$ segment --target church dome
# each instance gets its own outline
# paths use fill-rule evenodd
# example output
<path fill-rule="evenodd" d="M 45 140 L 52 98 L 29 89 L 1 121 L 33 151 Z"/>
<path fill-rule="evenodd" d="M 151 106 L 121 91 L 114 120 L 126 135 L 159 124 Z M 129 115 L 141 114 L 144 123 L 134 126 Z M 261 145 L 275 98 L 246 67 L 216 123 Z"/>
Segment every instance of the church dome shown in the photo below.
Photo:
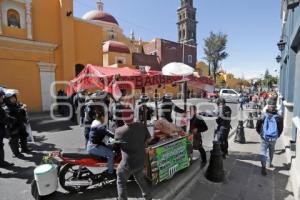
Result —
<path fill-rule="evenodd" d="M 125 53 L 130 54 L 130 51 L 127 45 L 121 42 L 110 40 L 108 41 L 106 41 L 103 46 L 103 52 L 105 53 L 110 52 Z"/>
<path fill-rule="evenodd" d="M 102 21 L 115 24 L 118 25 L 119 25 L 117 19 L 116 21 L 115 17 L 108 13 L 98 10 L 92 10 L 94 11 L 90 11 L 87 13 L 82 17 L 84 20 L 93 21 Z"/>

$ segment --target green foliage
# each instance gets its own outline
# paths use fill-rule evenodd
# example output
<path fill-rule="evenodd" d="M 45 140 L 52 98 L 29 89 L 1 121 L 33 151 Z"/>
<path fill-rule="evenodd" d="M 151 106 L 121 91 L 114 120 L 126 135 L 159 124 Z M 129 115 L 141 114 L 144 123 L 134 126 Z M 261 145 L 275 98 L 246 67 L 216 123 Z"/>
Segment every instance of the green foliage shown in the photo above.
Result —
<path fill-rule="evenodd" d="M 216 34 L 216 33 L 211 32 L 209 37 L 205 39 L 204 40 L 205 47 L 204 48 L 205 59 L 208 61 L 210 68 L 210 72 L 214 73 L 213 74 L 214 80 L 216 81 L 217 74 L 218 70 L 220 67 L 220 62 L 228 57 L 229 54 L 224 50 L 226 50 L 227 42 L 227 35 L 220 32 Z"/>

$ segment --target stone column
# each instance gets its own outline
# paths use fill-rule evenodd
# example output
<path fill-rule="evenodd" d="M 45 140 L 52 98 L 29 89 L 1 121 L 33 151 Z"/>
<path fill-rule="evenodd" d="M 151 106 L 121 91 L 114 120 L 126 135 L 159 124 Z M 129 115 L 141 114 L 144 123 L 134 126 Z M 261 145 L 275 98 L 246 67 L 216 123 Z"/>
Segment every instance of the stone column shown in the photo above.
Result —
<path fill-rule="evenodd" d="M 52 87 L 53 82 L 55 82 L 55 74 L 56 64 L 51 63 L 47 63 L 39 62 L 38 64 L 40 71 L 41 90 L 42 104 L 42 110 L 45 111 L 49 111 L 51 107 L 51 106 L 55 101 L 55 97 L 54 95 L 56 94 L 55 87 Z"/>
<path fill-rule="evenodd" d="M 25 10 L 26 15 L 26 19 L 27 35 L 27 39 L 31 40 L 33 39 L 32 34 L 32 25 L 31 10 L 31 0 L 27 0 L 26 3 L 26 12 Z"/>

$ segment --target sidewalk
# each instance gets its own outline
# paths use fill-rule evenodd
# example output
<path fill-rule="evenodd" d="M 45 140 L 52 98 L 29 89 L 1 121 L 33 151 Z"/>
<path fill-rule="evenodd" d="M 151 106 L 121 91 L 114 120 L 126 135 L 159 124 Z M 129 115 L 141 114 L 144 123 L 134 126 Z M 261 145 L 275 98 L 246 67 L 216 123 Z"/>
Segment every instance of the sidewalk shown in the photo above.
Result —
<path fill-rule="evenodd" d="M 198 176 L 194 178 L 186 188 L 182 190 L 180 194 L 176 198 L 176 200 L 184 199 L 187 200 L 199 199 L 208 200 L 294 200 L 289 177 L 289 167 L 285 155 L 284 156 L 285 151 L 282 140 L 280 138 L 277 143 L 273 164 L 275 168 L 268 169 L 268 174 L 265 178 L 261 174 L 259 151 L 260 149 L 260 140 L 259 136 L 254 129 L 249 129 L 245 128 L 246 144 L 237 144 L 233 142 L 234 137 L 231 138 L 229 143 L 230 149 L 230 154 L 228 159 L 224 160 L 224 166 L 226 177 L 225 183 L 213 183 L 207 180 L 204 175 L 206 169 L 199 171 Z"/>

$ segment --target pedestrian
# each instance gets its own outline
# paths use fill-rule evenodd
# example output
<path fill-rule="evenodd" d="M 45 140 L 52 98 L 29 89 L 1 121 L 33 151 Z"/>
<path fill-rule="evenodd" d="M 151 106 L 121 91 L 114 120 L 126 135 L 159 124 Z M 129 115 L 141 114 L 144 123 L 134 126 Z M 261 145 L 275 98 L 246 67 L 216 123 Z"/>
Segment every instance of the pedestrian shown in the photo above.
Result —
<path fill-rule="evenodd" d="M 14 157 L 23 157 L 23 154 L 20 153 L 19 148 L 20 146 L 21 148 L 21 152 L 24 153 L 28 153 L 32 150 L 28 149 L 27 138 L 29 135 L 26 130 L 26 123 L 28 123 L 27 111 L 26 110 L 26 105 L 19 102 L 18 101 L 16 92 L 11 92 L 6 94 L 5 102 L 7 107 L 9 118 L 10 118 L 8 126 L 8 132 L 10 137 L 9 144 L 14 155 Z"/>
<path fill-rule="evenodd" d="M 279 138 L 283 130 L 283 118 L 279 115 L 277 110 L 276 107 L 276 102 L 272 99 L 271 98 L 268 102 L 268 106 L 266 112 L 263 117 L 258 120 L 256 126 L 256 130 L 259 134 L 261 137 L 261 166 L 262 164 L 261 174 L 264 176 L 268 175 L 267 174 L 266 167 L 273 167 L 272 163 L 273 157 L 275 151 L 275 147 L 277 139 Z"/>
<path fill-rule="evenodd" d="M 165 94 L 162 100 L 161 109 L 161 117 L 166 119 L 168 121 L 172 123 L 173 122 L 172 115 L 172 111 L 174 110 L 175 112 L 183 114 L 185 111 L 177 106 L 172 102 L 172 98 L 170 94 Z"/>
<path fill-rule="evenodd" d="M 243 107 L 245 99 L 242 93 L 239 98 L 240 108 L 240 110 L 243 110 Z"/>
<path fill-rule="evenodd" d="M 190 121 L 190 133 L 194 134 L 193 135 L 193 147 L 194 149 L 199 151 L 201 156 L 201 167 L 203 167 L 206 165 L 207 161 L 206 152 L 203 147 L 202 142 L 202 132 L 204 132 L 208 130 L 208 128 L 204 120 L 198 115 L 197 114 L 197 107 L 194 105 L 190 107 L 191 118 Z"/>
<path fill-rule="evenodd" d="M 108 169 L 106 173 L 107 177 L 114 177 L 114 155 L 113 151 L 108 145 L 109 138 L 114 138 L 114 135 L 108 131 L 106 125 L 107 125 L 108 113 L 105 113 L 105 109 L 101 106 L 97 106 L 95 109 L 95 120 L 93 120 L 90 130 L 88 143 L 87 146 L 87 150 L 89 154 L 104 158 L 107 158 L 107 163 Z"/>
<path fill-rule="evenodd" d="M 231 114 L 232 112 L 230 107 L 226 105 L 226 103 L 225 99 L 221 98 L 220 97 L 217 101 L 218 109 L 218 116 L 216 120 L 217 126 L 216 133 L 218 137 L 218 142 L 219 140 L 221 144 L 221 148 L 223 155 L 224 160 L 228 154 L 228 137 L 231 127 Z"/>
<path fill-rule="evenodd" d="M 151 137 L 149 132 L 146 126 L 139 122 L 133 122 L 133 113 L 131 117 L 127 116 L 123 126 L 116 129 L 115 136 L 115 140 L 121 142 L 120 148 L 122 155 L 122 159 L 118 167 L 117 172 L 117 180 L 118 200 L 127 200 L 127 181 L 131 175 L 133 175 L 141 190 L 144 198 L 147 200 L 151 200 L 152 198 L 150 192 L 150 190 L 144 177 L 144 172 L 143 174 L 146 153 L 145 149 Z"/>
<path fill-rule="evenodd" d="M 1 168 L 5 167 L 9 167 L 15 165 L 12 163 L 10 163 L 6 161 L 5 162 L 4 145 L 3 141 L 6 134 L 6 127 L 8 123 L 9 119 L 4 107 L 4 100 L 5 94 L 3 88 L 0 87 L 0 166 Z"/>

